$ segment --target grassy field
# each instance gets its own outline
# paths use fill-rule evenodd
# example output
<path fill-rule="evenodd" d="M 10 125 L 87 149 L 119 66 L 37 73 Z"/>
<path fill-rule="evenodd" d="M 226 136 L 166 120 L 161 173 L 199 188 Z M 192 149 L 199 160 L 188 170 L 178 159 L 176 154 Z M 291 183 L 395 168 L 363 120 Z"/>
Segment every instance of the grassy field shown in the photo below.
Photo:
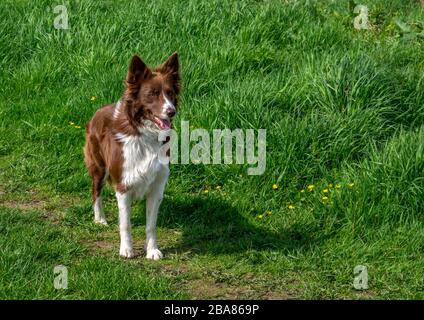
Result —
<path fill-rule="evenodd" d="M 65 1 L 69 15 L 69 30 L 56 30 L 53 26 L 55 1 L 0 1 L 0 299 L 194 299 L 198 298 L 319 299 L 424 299 L 424 11 L 418 0 L 360 0 L 368 6 L 370 30 L 354 29 L 354 1 L 150 1 L 83 1 Z M 247 165 L 172 165 L 170 179 L 158 220 L 158 240 L 166 259 L 156 262 L 143 259 L 144 202 L 137 203 L 133 211 L 135 245 L 141 256 L 127 261 L 118 257 L 119 244 L 116 201 L 110 187 L 104 193 L 109 227 L 94 225 L 89 188 L 90 182 L 83 163 L 84 126 L 99 106 L 118 100 L 123 90 L 122 82 L 131 56 L 137 52 L 150 66 L 163 62 L 174 50 L 179 52 L 182 68 L 183 90 L 179 114 L 175 122 L 178 131 L 181 120 L 189 120 L 193 128 L 267 129 L 267 169 L 262 176 L 246 176 Z M 54 290 L 54 266 L 65 265 L 69 271 L 68 290 Z M 365 265 L 368 269 L 368 290 L 354 290 L 354 266 Z"/>

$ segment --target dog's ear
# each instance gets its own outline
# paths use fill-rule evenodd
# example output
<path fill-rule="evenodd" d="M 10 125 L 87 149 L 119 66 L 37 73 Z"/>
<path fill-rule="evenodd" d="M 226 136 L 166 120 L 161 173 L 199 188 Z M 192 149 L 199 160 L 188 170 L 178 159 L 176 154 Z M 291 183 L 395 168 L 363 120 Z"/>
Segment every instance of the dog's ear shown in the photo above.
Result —
<path fill-rule="evenodd" d="M 175 52 L 162 64 L 161 69 L 161 71 L 164 73 L 179 73 L 179 63 L 178 54 L 179 53 Z"/>
<path fill-rule="evenodd" d="M 148 78 L 151 73 L 150 69 L 147 66 L 141 59 L 138 55 L 134 55 L 129 65 L 128 74 L 127 72 L 126 81 L 127 85 L 135 85 L 139 84 L 142 79 Z"/>
<path fill-rule="evenodd" d="M 179 53 L 175 52 L 159 67 L 160 72 L 169 76 L 172 80 L 174 84 L 174 88 L 177 94 L 179 93 L 180 89 L 180 83 L 181 79 L 180 74 L 180 70 L 178 54 Z"/>

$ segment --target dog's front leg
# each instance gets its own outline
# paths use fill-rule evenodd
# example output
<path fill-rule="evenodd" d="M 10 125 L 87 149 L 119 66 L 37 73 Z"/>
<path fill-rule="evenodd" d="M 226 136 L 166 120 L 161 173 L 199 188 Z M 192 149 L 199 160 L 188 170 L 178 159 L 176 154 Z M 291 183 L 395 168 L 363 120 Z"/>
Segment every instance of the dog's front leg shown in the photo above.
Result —
<path fill-rule="evenodd" d="M 148 259 L 157 260 L 161 259 L 163 256 L 162 252 L 158 248 L 156 240 L 156 224 L 159 208 L 162 201 L 164 191 L 165 187 L 168 177 L 169 173 L 169 169 L 166 167 L 157 181 L 154 185 L 152 189 L 146 196 L 146 258 Z"/>
<path fill-rule="evenodd" d="M 126 258 L 130 258 L 134 257 L 134 253 L 131 232 L 131 223 L 130 219 L 131 209 L 131 196 L 129 192 L 124 193 L 116 192 L 116 196 L 118 204 L 119 212 L 119 218 L 120 240 L 120 255 Z"/>

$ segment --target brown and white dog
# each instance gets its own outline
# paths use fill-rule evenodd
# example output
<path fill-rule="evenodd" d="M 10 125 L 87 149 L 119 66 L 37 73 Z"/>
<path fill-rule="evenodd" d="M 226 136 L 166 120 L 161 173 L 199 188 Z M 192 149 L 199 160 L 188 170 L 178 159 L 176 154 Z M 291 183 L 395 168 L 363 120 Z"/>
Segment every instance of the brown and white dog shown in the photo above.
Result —
<path fill-rule="evenodd" d="M 86 127 L 86 141 L 84 149 L 85 164 L 92 179 L 92 193 L 95 223 L 107 224 L 102 205 L 101 190 L 104 183 L 107 179 L 115 190 L 119 211 L 120 249 L 120 255 L 127 258 L 134 257 L 130 217 L 132 199 L 146 197 L 146 258 L 156 260 L 163 256 L 157 245 L 156 238 L 156 225 L 157 215 L 169 174 L 169 165 L 160 160 L 159 152 L 164 142 L 159 140 L 159 133 L 163 130 L 170 129 L 172 118 L 176 115 L 177 100 L 180 89 L 179 63 L 177 53 L 174 53 L 161 65 L 152 70 L 137 56 L 132 57 L 126 78 L 124 94 L 117 103 L 106 105 L 97 111 Z"/>

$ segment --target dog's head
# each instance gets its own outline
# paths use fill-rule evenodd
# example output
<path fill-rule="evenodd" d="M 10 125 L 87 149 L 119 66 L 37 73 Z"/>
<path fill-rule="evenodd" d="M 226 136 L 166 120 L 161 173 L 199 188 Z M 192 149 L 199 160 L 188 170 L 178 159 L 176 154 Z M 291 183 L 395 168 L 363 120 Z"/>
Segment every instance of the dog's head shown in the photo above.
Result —
<path fill-rule="evenodd" d="M 162 64 L 152 70 L 136 55 L 131 60 L 125 82 L 125 90 L 124 97 L 126 105 L 126 110 L 129 122 L 135 127 L 139 127 L 149 121 L 156 125 L 158 129 L 165 130 L 170 128 L 172 119 L 176 115 L 177 109 L 178 95 L 180 91 L 180 79 L 178 55 L 174 53 Z"/>

